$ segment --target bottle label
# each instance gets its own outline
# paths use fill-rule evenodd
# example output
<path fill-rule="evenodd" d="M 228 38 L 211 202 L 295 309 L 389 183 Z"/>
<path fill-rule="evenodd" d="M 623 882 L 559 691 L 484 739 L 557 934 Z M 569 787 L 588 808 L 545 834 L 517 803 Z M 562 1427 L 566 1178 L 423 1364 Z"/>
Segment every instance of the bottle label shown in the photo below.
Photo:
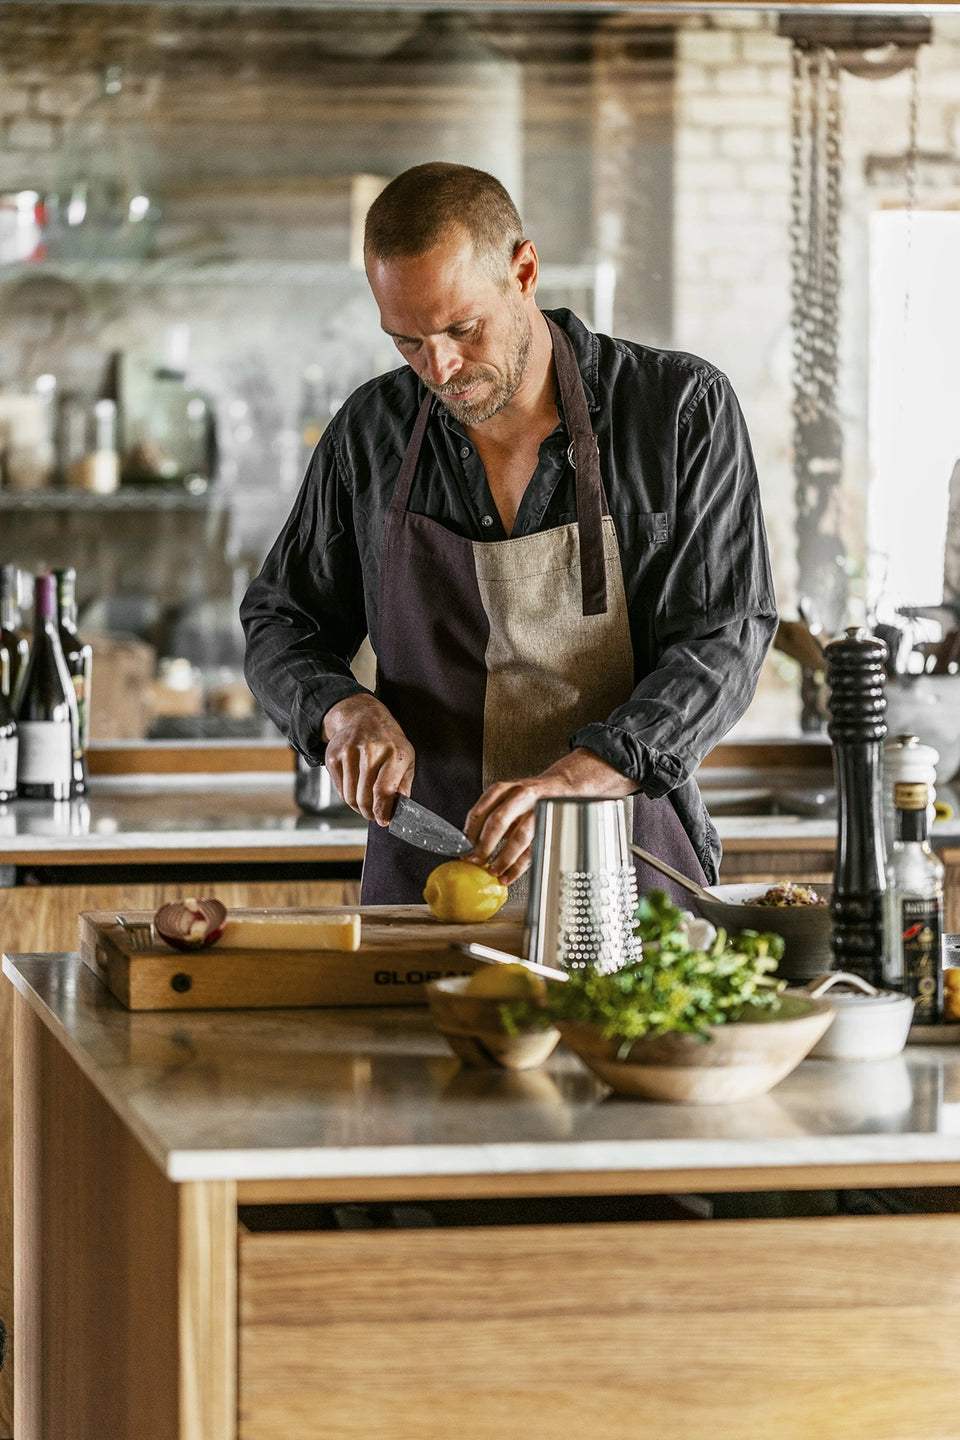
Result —
<path fill-rule="evenodd" d="M 905 992 L 914 998 L 914 1017 L 917 1024 L 934 1024 L 940 1019 L 942 974 L 941 938 L 942 930 L 942 906 L 938 898 L 904 898 L 901 904 L 901 914 Z"/>
<path fill-rule="evenodd" d="M 79 735 L 77 741 L 78 753 L 82 753 L 86 748 L 87 730 L 86 675 L 82 672 L 72 674 L 71 677 L 77 701 Z"/>
<path fill-rule="evenodd" d="M 892 792 L 895 808 L 907 810 L 925 810 L 929 802 L 928 788 L 926 784 L 921 782 L 896 781 Z"/>
<path fill-rule="evenodd" d="M 19 728 L 19 757 L 18 776 L 21 783 L 28 785 L 70 784 L 73 768 L 72 726 L 68 718 L 62 721 L 21 721 Z"/>
<path fill-rule="evenodd" d="M 0 738 L 0 796 L 10 796 L 15 793 L 17 784 L 18 764 L 18 736 L 15 734 L 8 737 Z"/>

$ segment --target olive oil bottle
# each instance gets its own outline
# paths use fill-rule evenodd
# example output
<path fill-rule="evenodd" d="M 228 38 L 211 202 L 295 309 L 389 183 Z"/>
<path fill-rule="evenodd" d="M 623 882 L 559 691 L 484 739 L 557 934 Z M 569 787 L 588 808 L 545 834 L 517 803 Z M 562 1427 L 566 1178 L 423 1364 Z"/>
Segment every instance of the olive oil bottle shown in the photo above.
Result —
<path fill-rule="evenodd" d="M 884 982 L 888 987 L 903 991 L 914 998 L 914 1017 L 917 1024 L 936 1024 L 942 1019 L 943 999 L 942 948 L 944 867 L 933 851 L 927 838 L 928 784 L 914 781 L 897 781 L 894 786 L 895 830 L 892 851 L 887 864 L 884 903 Z"/>

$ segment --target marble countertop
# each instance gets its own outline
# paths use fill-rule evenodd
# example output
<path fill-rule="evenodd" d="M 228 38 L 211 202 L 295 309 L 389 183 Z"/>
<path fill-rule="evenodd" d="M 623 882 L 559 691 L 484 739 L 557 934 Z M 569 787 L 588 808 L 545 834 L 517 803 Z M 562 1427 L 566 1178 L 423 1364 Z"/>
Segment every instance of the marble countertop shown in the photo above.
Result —
<path fill-rule="evenodd" d="M 95 861 L 99 852 L 169 851 L 172 860 L 180 850 L 303 850 L 305 858 L 314 858 L 318 849 L 365 845 L 367 823 L 345 806 L 318 816 L 301 813 L 293 800 L 292 776 L 253 772 L 236 774 L 137 775 L 92 778 L 88 796 L 65 802 L 15 801 L 0 807 L 0 864 L 29 864 L 32 855 L 52 853 Z M 761 778 L 734 774 L 706 791 L 708 802 L 715 796 L 719 808 L 715 821 L 722 840 L 782 837 L 832 840 L 837 830 L 834 818 L 776 814 L 749 815 L 720 813 L 724 806 L 748 804 L 753 796 L 760 804 L 767 793 Z"/>
<path fill-rule="evenodd" d="M 345 807 L 320 815 L 301 814 L 294 801 L 292 776 L 253 772 L 249 774 L 195 774 L 176 776 L 93 777 L 87 797 L 62 802 L 18 800 L 0 807 L 0 859 L 23 864 L 37 851 L 87 854 L 95 862 L 98 851 L 170 850 L 172 859 L 182 849 L 237 850 L 256 846 L 256 850 L 303 847 L 305 859 L 315 855 L 318 847 L 363 846 L 366 835 L 366 821 Z"/>
<path fill-rule="evenodd" d="M 303 850 L 305 858 L 315 858 L 319 849 L 363 846 L 367 824 L 346 806 L 320 815 L 303 815 L 294 803 L 292 776 L 268 771 L 230 774 L 136 775 L 93 777 L 88 797 L 67 802 L 16 801 L 0 806 L 0 864 L 28 864 L 32 855 L 53 853 L 96 862 L 98 852 L 170 851 L 172 860 L 180 850 Z M 816 796 L 829 791 L 829 785 L 816 786 L 809 774 L 780 771 L 771 776 L 759 770 L 704 770 L 698 778 L 722 842 L 834 842 L 838 824 L 826 805 L 823 813 L 797 814 L 771 806 L 771 796 L 787 792 L 816 811 Z M 934 845 L 960 842 L 960 804 L 957 800 L 951 818 L 937 821 L 931 833 Z"/>
<path fill-rule="evenodd" d="M 122 1008 L 76 955 L 18 955 L 3 958 L 5 974 L 171 1180 L 357 1179 L 386 1177 L 702 1171 L 837 1166 L 960 1163 L 960 1044 L 913 1045 L 893 1060 L 855 1063 L 809 1059 L 764 1098 L 729 1106 L 679 1106 L 614 1098 L 561 1044 L 543 1068 L 515 1075 L 469 1070 L 450 1054 L 423 1007 L 132 1013 Z"/>

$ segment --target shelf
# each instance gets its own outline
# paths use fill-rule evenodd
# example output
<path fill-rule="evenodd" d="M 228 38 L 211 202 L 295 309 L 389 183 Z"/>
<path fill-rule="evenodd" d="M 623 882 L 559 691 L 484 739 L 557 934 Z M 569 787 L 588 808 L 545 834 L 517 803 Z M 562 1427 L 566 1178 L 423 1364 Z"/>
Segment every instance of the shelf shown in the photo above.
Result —
<path fill-rule="evenodd" d="M 226 505 L 225 498 L 213 486 L 202 494 L 192 494 L 184 489 L 131 486 L 122 487 L 110 494 L 99 494 L 81 491 L 59 490 L 16 491 L 0 489 L 0 510 L 27 511 L 148 511 L 205 510 Z"/>
<path fill-rule="evenodd" d="M 0 285 L 30 278 L 53 278 L 84 283 L 106 283 L 147 287 L 155 285 L 282 287 L 316 286 L 319 281 L 352 273 L 346 261 L 217 259 L 209 260 L 180 258 L 47 260 L 0 265 Z M 541 268 L 541 283 L 547 288 L 593 288 L 597 279 L 597 266 L 590 264 L 548 265 Z"/>
<path fill-rule="evenodd" d="M 52 260 L 0 265 L 0 284 L 30 278 L 52 278 L 87 283 L 136 284 L 142 286 L 175 284 L 198 285 L 291 286 L 314 285 L 324 276 L 342 275 L 347 268 L 346 263 L 307 261 L 259 261 L 223 259 L 209 261 L 178 259 L 92 259 Z"/>

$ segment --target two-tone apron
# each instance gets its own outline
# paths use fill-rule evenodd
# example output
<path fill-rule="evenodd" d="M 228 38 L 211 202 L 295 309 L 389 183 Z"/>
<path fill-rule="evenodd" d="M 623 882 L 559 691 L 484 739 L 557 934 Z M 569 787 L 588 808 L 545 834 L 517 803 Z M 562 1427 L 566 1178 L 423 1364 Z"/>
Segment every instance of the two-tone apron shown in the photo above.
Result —
<path fill-rule="evenodd" d="M 564 418 L 572 438 L 568 454 L 576 467 L 577 521 L 539 533 L 490 542 L 476 542 L 407 507 L 432 401 L 428 394 L 418 414 L 385 518 L 381 570 L 377 692 L 416 750 L 413 797 L 460 827 L 481 793 L 495 781 L 534 777 L 569 751 L 569 736 L 588 722 L 601 720 L 628 698 L 634 687 L 634 665 L 616 531 L 606 508 L 598 454 L 580 374 L 569 337 L 548 318 Z M 360 898 L 367 904 L 420 903 L 427 874 L 441 861 L 370 824 Z M 692 845 L 669 799 L 634 795 L 635 840 L 701 884 L 706 879 Z M 654 886 L 684 893 L 647 866 L 637 865 L 641 893 Z M 526 898 L 526 876 L 510 888 L 512 901 Z"/>

